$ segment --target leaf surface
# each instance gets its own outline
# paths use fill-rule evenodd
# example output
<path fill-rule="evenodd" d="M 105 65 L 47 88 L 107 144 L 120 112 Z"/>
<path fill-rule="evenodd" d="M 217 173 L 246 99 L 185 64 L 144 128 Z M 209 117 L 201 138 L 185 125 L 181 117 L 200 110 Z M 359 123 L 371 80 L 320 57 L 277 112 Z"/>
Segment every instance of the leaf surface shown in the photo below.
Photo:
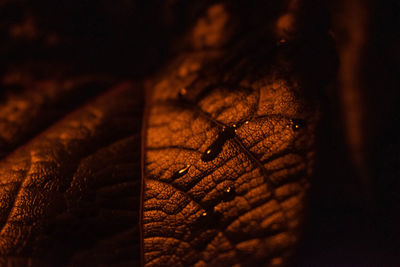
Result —
<path fill-rule="evenodd" d="M 149 81 L 148 86 L 152 91 L 147 109 L 145 144 L 143 215 L 142 221 L 144 260 L 145 266 L 236 266 L 283 265 L 288 264 L 295 245 L 300 240 L 305 207 L 305 199 L 310 177 L 313 171 L 315 130 L 318 119 L 318 108 L 308 97 L 309 92 L 318 91 L 317 83 L 307 83 L 307 70 L 302 70 L 297 61 L 307 52 L 301 41 L 295 40 L 283 44 L 275 33 L 269 31 L 271 22 L 239 30 L 237 20 L 227 5 L 217 4 L 211 6 L 186 35 L 189 45 L 157 76 Z"/>
<path fill-rule="evenodd" d="M 102 84 L 101 80 L 92 79 L 89 86 L 87 81 L 83 82 L 74 77 L 73 81 L 39 83 L 37 86 L 8 94 L 0 108 L 2 135 L 2 157 L 0 164 L 0 265 L 5 266 L 70 266 L 128 265 L 137 264 L 139 259 L 138 234 L 138 215 L 140 184 L 140 137 L 142 106 L 143 101 L 139 90 L 129 83 L 123 83 L 113 86 Z"/>

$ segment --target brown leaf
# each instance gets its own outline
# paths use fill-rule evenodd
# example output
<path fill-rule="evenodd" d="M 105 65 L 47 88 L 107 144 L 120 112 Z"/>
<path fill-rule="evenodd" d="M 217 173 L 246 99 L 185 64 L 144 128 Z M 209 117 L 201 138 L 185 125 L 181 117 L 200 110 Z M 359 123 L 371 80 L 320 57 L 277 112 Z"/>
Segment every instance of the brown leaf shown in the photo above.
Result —
<path fill-rule="evenodd" d="M 197 35 L 190 39 L 189 48 L 172 61 L 166 69 L 147 84 L 152 91 L 148 107 L 146 123 L 145 149 L 143 213 L 142 221 L 144 260 L 145 266 L 250 266 L 287 264 L 294 247 L 300 238 L 305 206 L 305 197 L 313 169 L 314 151 L 314 136 L 319 110 L 309 99 L 310 92 L 319 92 L 316 83 L 311 89 L 306 70 L 300 67 L 297 53 L 307 53 L 299 39 L 283 45 L 279 41 L 279 37 L 265 30 L 272 21 L 244 30 L 246 38 L 230 36 L 227 47 L 224 28 L 212 23 L 229 23 L 230 19 L 237 20 L 226 6 L 211 7 L 206 13 L 215 43 L 208 42 L 208 49 L 195 43 L 206 40 L 198 35 L 203 23 L 196 24 L 193 30 Z M 219 12 L 214 22 L 209 15 L 211 9 Z"/>
<path fill-rule="evenodd" d="M 141 92 L 130 83 L 124 83 L 107 88 L 106 92 L 84 104 L 84 100 L 99 94 L 101 87 L 87 91 L 72 82 L 54 82 L 9 95 L 0 107 L 0 111 L 3 142 L 2 155 L 6 155 L 0 163 L 0 266 L 55 266 L 66 265 L 81 266 L 105 264 L 136 264 L 139 258 L 138 233 L 137 227 L 140 185 L 140 131 L 142 107 Z M 80 85 L 79 79 L 72 79 Z M 25 140 L 29 140 L 25 145 L 21 145 Z"/>

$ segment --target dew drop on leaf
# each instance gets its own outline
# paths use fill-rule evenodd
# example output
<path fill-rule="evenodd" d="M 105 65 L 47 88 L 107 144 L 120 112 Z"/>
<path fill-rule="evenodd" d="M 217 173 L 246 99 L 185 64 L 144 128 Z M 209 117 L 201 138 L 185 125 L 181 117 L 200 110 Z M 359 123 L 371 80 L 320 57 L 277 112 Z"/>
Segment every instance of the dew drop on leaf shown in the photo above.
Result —
<path fill-rule="evenodd" d="M 292 122 L 292 129 L 295 131 L 297 131 L 305 127 L 305 121 L 301 119 L 293 119 Z"/>
<path fill-rule="evenodd" d="M 224 145 L 227 141 L 235 136 L 236 125 L 231 127 L 225 127 L 219 134 L 216 140 L 208 147 L 203 155 L 202 154 L 201 160 L 205 162 L 211 161 L 215 159 L 220 153 L 221 152 Z"/>
<path fill-rule="evenodd" d="M 233 124 L 232 127 L 234 131 L 235 134 L 237 131 L 237 127 L 239 127 L 235 124 Z"/>
<path fill-rule="evenodd" d="M 223 194 L 223 199 L 221 200 L 225 201 L 229 201 L 232 200 L 235 196 L 236 193 L 234 188 L 229 186 L 227 187 L 226 187 Z"/>
<path fill-rule="evenodd" d="M 184 88 L 180 89 L 180 90 L 178 94 L 178 98 L 180 99 L 183 99 L 184 95 L 185 97 L 187 93 L 187 90 Z"/>
<path fill-rule="evenodd" d="M 174 174 L 172 177 L 173 178 L 179 178 L 187 174 L 191 166 L 192 165 L 186 165 L 186 166 L 175 173 Z"/>
<path fill-rule="evenodd" d="M 201 214 L 197 221 L 198 224 L 206 224 L 217 225 L 218 223 L 221 218 L 221 214 L 218 212 L 217 212 L 212 208 L 208 208 L 202 213 Z"/>

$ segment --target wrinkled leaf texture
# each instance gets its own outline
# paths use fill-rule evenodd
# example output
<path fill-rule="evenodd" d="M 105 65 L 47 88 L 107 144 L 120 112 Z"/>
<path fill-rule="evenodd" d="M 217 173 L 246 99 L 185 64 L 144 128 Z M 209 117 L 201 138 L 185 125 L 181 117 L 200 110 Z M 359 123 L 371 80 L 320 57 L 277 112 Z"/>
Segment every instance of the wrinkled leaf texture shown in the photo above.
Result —
<path fill-rule="evenodd" d="M 314 138 L 318 115 L 318 107 L 310 101 L 307 92 L 318 91 L 308 81 L 307 71 L 298 64 L 299 58 L 308 67 L 302 56 L 307 55 L 307 50 L 301 40 L 280 41 L 280 37 L 270 30 L 273 23 L 257 24 L 248 16 L 244 19 L 248 25 L 241 29 L 235 28 L 235 20 L 227 7 L 221 4 L 210 7 L 187 34 L 186 40 L 189 44 L 159 75 L 147 83 L 147 90 L 152 90 L 146 112 L 143 209 L 142 226 L 144 266 L 279 266 L 288 264 L 295 247 L 300 238 L 305 211 L 305 202 L 314 160 Z M 314 69 L 323 70 L 323 64 Z M 314 81 L 319 73 L 314 72 Z"/>
<path fill-rule="evenodd" d="M 325 45 L 317 40 L 312 45 L 295 39 L 283 44 L 271 28 L 283 8 L 275 3 L 235 14 L 224 5 L 212 5 L 179 40 L 178 53 L 160 72 L 145 82 L 147 101 L 145 121 L 142 130 L 143 97 L 141 85 L 108 81 L 95 76 L 72 76 L 68 78 L 25 79 L 26 73 L 20 73 L 23 83 L 16 89 L 2 91 L 0 100 L 0 266 L 139 266 L 141 262 L 146 266 L 228 266 L 283 265 L 288 263 L 294 247 L 300 238 L 305 206 L 305 199 L 314 160 L 314 137 L 319 108 L 309 99 L 309 93 L 322 84 L 311 84 L 306 68 L 300 64 L 312 50 L 313 81 L 322 80 L 324 65 L 316 64 Z M 42 68 L 58 77 L 63 70 L 54 71 L 51 64 L 26 62 L 22 53 L 21 65 L 34 70 Z M 15 48 L 6 46 L 1 52 L 6 55 Z"/>
<path fill-rule="evenodd" d="M 139 265 L 138 214 L 140 183 L 140 137 L 142 106 L 143 101 L 140 91 L 130 83 L 110 84 L 94 77 L 74 77 L 64 80 L 35 81 L 28 88 L 15 92 L 10 91 L 5 94 L 0 106 L 0 149 L 2 157 L 0 163 L 0 266 L 126 266 Z"/>

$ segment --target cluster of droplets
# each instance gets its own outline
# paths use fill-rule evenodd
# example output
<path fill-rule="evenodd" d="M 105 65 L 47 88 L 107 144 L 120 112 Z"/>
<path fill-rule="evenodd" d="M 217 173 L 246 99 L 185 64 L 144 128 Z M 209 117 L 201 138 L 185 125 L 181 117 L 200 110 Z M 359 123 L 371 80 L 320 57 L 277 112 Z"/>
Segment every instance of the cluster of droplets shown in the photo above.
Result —
<path fill-rule="evenodd" d="M 203 212 L 201 213 L 200 220 L 202 222 L 209 222 L 213 223 L 217 220 L 219 219 L 219 218 L 222 214 L 216 210 L 216 207 L 212 207 L 214 208 L 207 209 Z M 230 186 L 227 186 L 224 190 L 222 195 L 222 199 L 221 200 L 225 202 L 233 200 L 234 196 L 235 198 L 236 193 L 234 188 Z"/>
<path fill-rule="evenodd" d="M 238 129 L 237 123 L 232 125 L 223 127 L 219 133 L 216 139 L 205 151 L 201 157 L 202 162 L 208 162 L 213 160 L 218 157 L 227 141 L 235 137 Z M 200 221 L 215 221 L 221 214 L 215 211 L 215 207 L 212 209 L 208 209 L 201 213 Z M 292 119 L 290 123 L 287 126 L 287 128 L 291 128 L 293 131 L 297 131 L 305 127 L 305 121 L 301 119 Z M 229 186 L 224 189 L 222 196 L 222 201 L 229 201 L 233 199 L 236 194 L 235 189 Z M 173 174 L 173 178 L 178 178 L 182 177 L 188 173 L 191 167 L 190 163 Z M 178 98 L 182 101 L 187 94 L 187 90 L 185 88 L 181 88 L 178 94 Z M 278 41 L 278 45 L 282 45 L 286 44 L 287 40 L 286 39 L 282 39 Z M 246 120 L 238 125 L 249 124 L 250 120 Z"/>
<path fill-rule="evenodd" d="M 288 129 L 289 128 L 291 127 L 293 131 L 297 131 L 305 127 L 305 121 L 301 119 L 292 119 L 290 124 L 287 125 Z"/>

